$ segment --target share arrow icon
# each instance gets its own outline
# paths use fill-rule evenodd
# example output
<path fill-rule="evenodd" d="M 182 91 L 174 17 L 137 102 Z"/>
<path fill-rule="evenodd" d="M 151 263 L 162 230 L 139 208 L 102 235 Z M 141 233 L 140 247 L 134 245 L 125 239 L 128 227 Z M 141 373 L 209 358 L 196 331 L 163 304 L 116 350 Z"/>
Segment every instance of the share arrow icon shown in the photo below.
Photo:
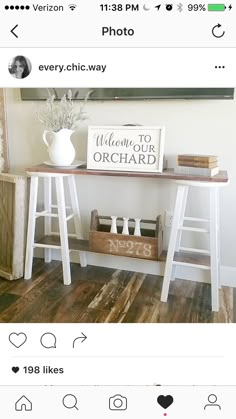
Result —
<path fill-rule="evenodd" d="M 76 344 L 81 343 L 83 343 L 87 338 L 87 337 L 82 331 L 82 335 L 77 337 L 74 339 L 72 347 L 75 348 Z"/>

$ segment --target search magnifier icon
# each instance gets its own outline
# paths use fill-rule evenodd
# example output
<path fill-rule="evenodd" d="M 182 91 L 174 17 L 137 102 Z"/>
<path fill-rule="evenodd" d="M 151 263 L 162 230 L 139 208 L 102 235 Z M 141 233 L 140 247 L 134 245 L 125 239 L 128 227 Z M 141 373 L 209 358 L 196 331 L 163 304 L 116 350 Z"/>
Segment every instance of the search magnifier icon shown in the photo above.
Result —
<path fill-rule="evenodd" d="M 68 394 L 63 397 L 62 402 L 65 408 L 69 409 L 73 409 L 74 408 L 78 410 L 77 404 L 77 400 L 76 396 L 75 396 L 72 394 Z"/>

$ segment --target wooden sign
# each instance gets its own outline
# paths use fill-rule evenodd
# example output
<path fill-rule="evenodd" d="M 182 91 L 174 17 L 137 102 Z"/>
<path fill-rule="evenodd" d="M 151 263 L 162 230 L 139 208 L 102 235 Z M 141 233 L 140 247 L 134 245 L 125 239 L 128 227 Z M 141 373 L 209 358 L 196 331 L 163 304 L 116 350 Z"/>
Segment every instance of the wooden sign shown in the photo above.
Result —
<path fill-rule="evenodd" d="M 95 233 L 90 234 L 91 242 L 90 240 L 91 247 L 93 244 L 93 240 L 96 240 L 98 246 L 99 245 L 99 252 L 109 254 L 121 256 L 125 256 L 144 259 L 157 260 L 158 256 L 157 252 L 158 248 L 157 246 L 158 244 L 157 239 L 146 237 L 137 237 L 133 236 L 125 237 L 121 234 L 120 236 L 110 233 L 93 232 Z"/>
<path fill-rule="evenodd" d="M 90 126 L 88 129 L 88 141 L 87 164 L 87 169 L 117 170 L 122 171 L 157 172 L 162 172 L 163 166 L 164 140 L 165 131 L 164 127 L 152 126 Z"/>
<path fill-rule="evenodd" d="M 129 235 L 122 234 L 122 227 L 117 225 L 117 233 L 110 233 L 110 225 L 104 223 L 99 221 L 107 220 L 111 221 L 111 217 L 107 216 L 98 215 L 97 210 L 93 210 L 91 214 L 91 222 L 89 236 L 89 242 L 90 250 L 94 252 L 113 255 L 130 257 L 151 260 L 158 260 L 159 257 L 162 251 L 162 229 L 161 216 L 157 216 L 156 220 L 142 220 L 142 225 L 146 227 L 141 228 L 142 236 L 134 236 L 134 227 L 129 227 Z M 134 222 L 134 219 L 130 219 L 131 223 Z M 150 223 L 154 228 L 150 228 Z M 120 220 L 120 216 L 116 219 Z"/>

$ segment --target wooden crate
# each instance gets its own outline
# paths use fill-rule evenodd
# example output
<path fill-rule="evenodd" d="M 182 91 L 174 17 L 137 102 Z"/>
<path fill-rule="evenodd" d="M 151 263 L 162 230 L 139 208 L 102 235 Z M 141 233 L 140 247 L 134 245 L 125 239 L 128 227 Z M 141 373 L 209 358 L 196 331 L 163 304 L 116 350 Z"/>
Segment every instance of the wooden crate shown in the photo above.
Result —
<path fill-rule="evenodd" d="M 0 176 L 0 277 L 3 277 L 9 280 L 17 279 L 23 276 L 24 268 L 25 245 L 26 233 L 27 200 L 27 178 L 25 177 L 2 173 Z"/>
<path fill-rule="evenodd" d="M 89 236 L 89 244 L 90 250 L 95 252 L 128 257 L 151 260 L 158 260 L 162 251 L 162 238 L 163 234 L 162 229 L 161 216 L 157 216 L 156 220 L 142 220 L 141 225 L 154 225 L 154 229 L 148 228 L 141 228 L 141 236 L 134 236 L 134 227 L 129 227 L 129 235 L 125 235 L 121 234 L 122 230 L 122 226 L 117 227 L 118 234 L 110 233 L 110 224 L 100 223 L 100 220 L 111 220 L 111 217 L 107 216 L 99 216 L 97 210 L 93 210 L 91 214 L 91 222 Z M 117 220 L 122 220 L 124 219 L 118 216 Z M 130 221 L 135 221 L 131 219 Z"/>

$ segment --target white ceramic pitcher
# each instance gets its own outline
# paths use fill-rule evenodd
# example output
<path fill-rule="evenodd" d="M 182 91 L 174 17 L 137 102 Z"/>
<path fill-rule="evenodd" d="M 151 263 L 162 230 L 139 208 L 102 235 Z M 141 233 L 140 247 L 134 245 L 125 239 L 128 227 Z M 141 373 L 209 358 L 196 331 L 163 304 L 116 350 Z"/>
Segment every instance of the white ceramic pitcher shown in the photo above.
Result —
<path fill-rule="evenodd" d="M 71 136 L 74 131 L 69 129 L 64 128 L 57 132 L 49 131 L 45 130 L 43 134 L 43 140 L 46 145 L 48 149 L 50 160 L 53 164 L 60 166 L 69 166 L 74 161 L 76 153 L 75 154 L 75 149 L 71 141 Z M 52 140 L 50 144 L 48 143 L 47 136 L 50 134 Z"/>

